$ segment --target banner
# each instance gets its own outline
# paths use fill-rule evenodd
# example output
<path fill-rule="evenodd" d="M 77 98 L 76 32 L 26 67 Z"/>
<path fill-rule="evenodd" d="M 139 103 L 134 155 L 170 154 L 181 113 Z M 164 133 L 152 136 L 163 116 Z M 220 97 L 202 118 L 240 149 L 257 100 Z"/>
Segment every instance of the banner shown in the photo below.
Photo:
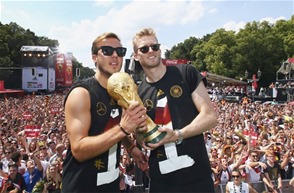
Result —
<path fill-rule="evenodd" d="M 24 112 L 22 115 L 25 120 L 30 120 L 32 118 L 32 114 L 29 112 Z"/>
<path fill-rule="evenodd" d="M 37 125 L 26 125 L 25 127 L 24 125 L 24 130 L 25 134 L 28 138 L 39 137 L 41 128 L 41 126 Z"/>
<path fill-rule="evenodd" d="M 191 61 L 184 59 L 173 59 L 175 60 L 171 59 L 162 59 L 163 64 L 167 66 L 171 66 L 181 64 L 187 64 Z"/>
<path fill-rule="evenodd" d="M 243 135 L 244 135 L 247 141 L 248 141 L 250 136 L 251 136 L 251 142 L 250 140 L 251 145 L 256 146 L 257 144 L 258 134 L 256 132 L 252 131 L 245 130 L 247 131 L 243 131 Z"/>
<path fill-rule="evenodd" d="M 73 81 L 72 65 L 72 61 L 67 55 L 63 54 L 58 54 L 56 58 L 55 71 L 56 85 L 59 86 L 71 86 Z"/>
<path fill-rule="evenodd" d="M 4 91 L 5 90 L 4 87 L 4 80 L 0 80 L 0 91 Z"/>
<path fill-rule="evenodd" d="M 54 106 L 50 108 L 51 114 L 55 114 L 59 113 L 59 107 L 55 106 Z"/>

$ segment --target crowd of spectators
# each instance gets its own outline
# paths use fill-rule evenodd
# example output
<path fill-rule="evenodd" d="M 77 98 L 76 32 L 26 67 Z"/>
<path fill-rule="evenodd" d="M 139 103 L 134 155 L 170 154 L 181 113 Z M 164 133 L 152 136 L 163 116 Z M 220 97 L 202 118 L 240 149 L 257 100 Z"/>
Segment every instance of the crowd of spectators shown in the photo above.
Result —
<path fill-rule="evenodd" d="M 203 134 L 205 139 L 216 189 L 219 184 L 225 184 L 231 180 L 231 172 L 235 169 L 239 169 L 242 175 L 243 180 L 254 185 L 253 188 L 260 189 L 258 182 L 263 182 L 268 186 L 267 190 L 273 192 L 282 186 L 281 180 L 286 179 L 291 180 L 294 176 L 294 142 L 293 105 L 289 102 L 272 104 L 246 101 L 239 103 L 234 103 L 215 101 L 213 103 L 218 116 L 218 125 L 210 131 Z M 60 192 L 62 169 L 62 165 L 69 143 L 66 133 L 63 106 L 64 95 L 60 94 L 50 95 L 27 95 L 20 97 L 0 97 L 0 132 L 1 140 L 0 149 L 1 161 L 0 180 L 1 192 L 9 191 L 15 189 L 20 191 L 25 190 L 29 192 Z M 134 164 L 125 149 L 122 154 L 121 165 L 122 179 L 121 188 L 122 192 L 130 192 L 134 183 Z"/>
<path fill-rule="evenodd" d="M 255 186 L 258 192 L 265 191 L 274 192 L 282 188 L 282 180 L 291 180 L 294 175 L 294 140 L 293 117 L 293 105 L 291 102 L 279 103 L 272 103 L 250 102 L 250 100 L 244 100 L 238 103 L 214 102 L 215 108 L 218 114 L 218 125 L 209 132 L 204 134 L 212 168 L 216 188 L 220 184 L 225 184 L 231 180 L 231 172 L 235 169 L 239 169 L 242 175 L 243 180 Z"/>
<path fill-rule="evenodd" d="M 58 94 L 48 96 L 42 95 L 26 95 L 22 97 L 4 97 L 0 99 L 0 133 L 1 139 L 0 150 L 1 160 L 0 165 L 1 170 L 0 185 L 2 192 L 10 191 L 21 192 L 54 192 L 58 193 L 60 190 L 62 171 L 62 163 L 65 157 L 69 142 L 66 133 L 63 108 L 63 95 Z M 16 176 L 12 174 L 17 174 Z"/>

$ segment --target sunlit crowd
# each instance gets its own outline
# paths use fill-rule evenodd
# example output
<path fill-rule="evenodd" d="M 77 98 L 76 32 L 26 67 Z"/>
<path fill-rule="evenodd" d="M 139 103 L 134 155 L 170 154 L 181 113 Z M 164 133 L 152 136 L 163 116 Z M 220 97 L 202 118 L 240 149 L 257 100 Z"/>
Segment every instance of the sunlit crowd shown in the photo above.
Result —
<path fill-rule="evenodd" d="M 294 140 L 293 117 L 293 106 L 292 102 L 276 103 L 266 103 L 246 101 L 240 101 L 240 103 L 232 103 L 214 100 L 213 104 L 218 116 L 218 125 L 210 131 L 203 133 L 211 165 L 212 175 L 216 190 L 232 179 L 231 173 L 235 169 L 239 169 L 243 181 L 250 183 L 258 190 L 269 191 L 281 188 L 283 179 L 290 183 L 294 176 Z M 62 165 L 69 143 L 66 133 L 63 104 L 64 94 L 52 94 L 50 95 L 26 95 L 19 97 L 11 97 L 7 96 L 0 98 L 0 134 L 1 138 L 0 151 L 1 158 L 0 167 L 0 187 L 9 190 L 17 189 L 21 191 L 33 192 L 37 190 L 44 192 L 60 192 L 62 172 Z M 126 152 L 122 150 L 121 165 L 121 192 L 131 192 L 134 185 L 134 163 L 132 159 Z M 278 164 L 277 173 L 271 173 L 266 167 L 267 162 Z M 143 177 L 148 178 L 148 173 Z"/>

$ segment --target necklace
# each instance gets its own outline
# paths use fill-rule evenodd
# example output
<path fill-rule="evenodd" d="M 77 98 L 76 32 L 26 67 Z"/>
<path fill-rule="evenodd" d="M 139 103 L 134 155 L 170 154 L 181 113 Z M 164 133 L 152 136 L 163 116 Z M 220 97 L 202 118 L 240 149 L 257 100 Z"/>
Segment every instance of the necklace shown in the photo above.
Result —
<path fill-rule="evenodd" d="M 239 192 L 242 193 L 242 183 L 241 181 L 240 186 Z M 235 184 L 233 182 L 234 193 L 237 193 L 236 190 Z"/>

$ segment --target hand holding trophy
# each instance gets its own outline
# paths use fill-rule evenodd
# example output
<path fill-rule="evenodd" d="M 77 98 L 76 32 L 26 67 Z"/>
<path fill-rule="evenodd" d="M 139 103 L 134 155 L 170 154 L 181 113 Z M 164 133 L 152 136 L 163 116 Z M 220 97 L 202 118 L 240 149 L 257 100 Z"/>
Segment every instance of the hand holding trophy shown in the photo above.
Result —
<path fill-rule="evenodd" d="M 108 80 L 107 86 L 107 90 L 110 96 L 116 100 L 117 100 L 118 104 L 124 108 L 128 108 L 132 100 L 133 101 L 139 101 L 139 103 L 143 106 L 144 106 L 142 101 L 139 96 L 137 92 L 137 86 L 132 78 L 129 74 L 122 72 L 117 72 L 113 74 L 112 74 L 110 78 Z M 151 143 L 153 144 L 157 143 L 161 140 L 163 139 L 166 134 L 165 132 L 161 132 L 157 130 L 159 126 L 154 123 L 150 117 L 148 117 L 147 120 L 147 130 L 143 133 L 143 137 L 145 141 L 145 144 Z"/>

